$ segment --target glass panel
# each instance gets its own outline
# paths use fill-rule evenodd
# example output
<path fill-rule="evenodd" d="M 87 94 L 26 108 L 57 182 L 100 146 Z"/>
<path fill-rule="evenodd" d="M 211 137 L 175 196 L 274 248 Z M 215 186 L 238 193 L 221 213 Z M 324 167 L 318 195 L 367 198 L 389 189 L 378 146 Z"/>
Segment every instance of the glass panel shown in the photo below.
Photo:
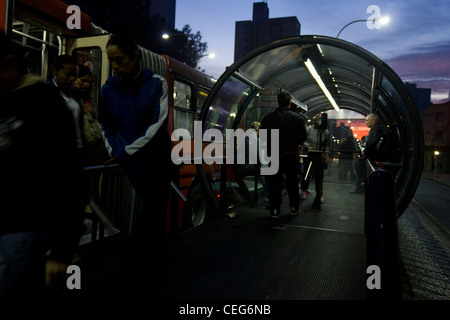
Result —
<path fill-rule="evenodd" d="M 201 112 L 203 105 L 207 98 L 209 93 L 207 91 L 200 89 L 198 90 L 197 99 L 197 119 L 198 119 L 201 113 Z"/>
<path fill-rule="evenodd" d="M 74 55 L 76 59 L 78 64 L 86 65 L 91 69 L 93 78 L 91 96 L 91 103 L 95 114 L 97 117 L 98 109 L 98 101 L 100 89 L 102 85 L 100 82 L 101 76 L 101 55 L 102 53 L 100 48 L 91 48 L 87 49 L 79 49 L 75 50 Z"/>
<path fill-rule="evenodd" d="M 187 129 L 190 133 L 191 137 L 193 137 L 194 131 L 193 132 L 194 112 L 191 108 L 192 106 L 191 100 L 192 98 L 192 90 L 190 86 L 182 82 L 174 80 L 174 85 L 173 98 L 174 104 L 173 115 L 174 127 L 175 129 L 182 128 Z"/>
<path fill-rule="evenodd" d="M 230 77 L 222 86 L 212 102 L 209 108 L 204 125 L 204 130 L 211 128 L 215 128 L 223 132 L 228 128 L 232 128 L 239 106 L 248 95 L 252 89 L 247 85 L 233 77 Z"/>

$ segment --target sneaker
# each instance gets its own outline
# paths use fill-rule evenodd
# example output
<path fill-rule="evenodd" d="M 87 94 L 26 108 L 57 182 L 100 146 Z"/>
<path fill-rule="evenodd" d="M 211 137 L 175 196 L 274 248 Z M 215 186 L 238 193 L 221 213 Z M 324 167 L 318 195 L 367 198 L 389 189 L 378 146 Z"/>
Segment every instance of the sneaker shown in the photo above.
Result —
<path fill-rule="evenodd" d="M 306 191 L 302 191 L 300 197 L 302 199 L 306 199 L 307 193 Z"/>
<path fill-rule="evenodd" d="M 274 209 L 276 210 L 271 210 L 270 215 L 272 218 L 278 218 L 279 212 L 279 210 L 278 210 Z"/>
<path fill-rule="evenodd" d="M 298 215 L 299 212 L 297 211 L 299 210 L 293 207 L 291 207 L 291 213 L 289 214 L 296 216 L 294 215 Z"/>
<path fill-rule="evenodd" d="M 321 203 L 325 202 L 324 201 L 324 198 L 322 194 L 321 196 Z"/>
<path fill-rule="evenodd" d="M 306 193 L 310 195 L 313 194 L 313 191 L 309 189 L 307 189 Z"/>

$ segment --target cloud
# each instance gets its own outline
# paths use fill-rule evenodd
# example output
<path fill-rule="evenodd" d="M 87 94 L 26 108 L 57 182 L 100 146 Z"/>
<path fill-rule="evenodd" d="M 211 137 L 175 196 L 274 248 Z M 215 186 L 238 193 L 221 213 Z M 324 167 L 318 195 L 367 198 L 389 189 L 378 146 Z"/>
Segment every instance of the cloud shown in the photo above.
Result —
<path fill-rule="evenodd" d="M 432 88 L 432 99 L 435 101 L 445 99 L 450 91 L 450 42 L 433 45 L 424 45 L 414 48 L 416 53 L 406 54 L 385 60 L 385 61 L 399 76 L 404 82 L 416 83 L 418 87 L 427 88 Z"/>
<path fill-rule="evenodd" d="M 422 79 L 450 79 L 450 44 L 446 45 L 447 46 L 439 45 L 433 48 L 429 47 L 428 52 L 420 53 L 415 53 L 398 56 L 391 59 L 385 60 L 399 75 L 403 75 L 405 77 L 412 78 L 416 77 Z"/>

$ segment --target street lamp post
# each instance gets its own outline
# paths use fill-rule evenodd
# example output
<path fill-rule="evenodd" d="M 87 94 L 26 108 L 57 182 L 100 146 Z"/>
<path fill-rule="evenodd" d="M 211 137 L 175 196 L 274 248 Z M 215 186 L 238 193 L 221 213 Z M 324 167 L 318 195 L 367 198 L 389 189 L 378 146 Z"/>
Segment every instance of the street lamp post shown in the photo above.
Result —
<path fill-rule="evenodd" d="M 355 20 L 345 25 L 339 32 L 336 37 L 337 38 L 339 38 L 339 36 L 344 29 L 350 25 L 354 23 L 360 22 L 364 22 L 371 21 L 368 19 L 357 19 L 359 20 Z M 389 18 L 387 17 L 384 17 L 380 18 L 373 18 L 372 21 L 375 22 L 376 22 L 378 19 L 381 24 L 385 24 L 389 22 Z"/>
<path fill-rule="evenodd" d="M 440 153 L 438 153 L 440 152 L 436 150 L 435 152 L 434 150 L 434 177 L 437 178 L 437 158 Z"/>
<path fill-rule="evenodd" d="M 172 37 L 181 36 L 183 36 L 187 38 L 187 35 L 183 33 L 165 33 L 160 36 L 164 39 L 167 40 Z M 213 52 L 209 53 L 208 53 L 195 58 L 195 69 L 199 68 L 198 67 L 198 63 L 201 58 L 208 56 L 209 58 L 213 58 L 215 57 L 215 53 Z M 197 45 L 194 41 L 194 44 L 197 48 Z M 197 49 L 196 52 L 198 52 Z"/>
<path fill-rule="evenodd" d="M 337 38 L 339 38 L 339 36 L 344 29 L 348 26 L 354 23 L 360 22 L 364 22 L 368 20 L 366 19 L 357 19 L 359 20 L 355 20 L 345 25 L 339 32 L 336 37 Z"/>

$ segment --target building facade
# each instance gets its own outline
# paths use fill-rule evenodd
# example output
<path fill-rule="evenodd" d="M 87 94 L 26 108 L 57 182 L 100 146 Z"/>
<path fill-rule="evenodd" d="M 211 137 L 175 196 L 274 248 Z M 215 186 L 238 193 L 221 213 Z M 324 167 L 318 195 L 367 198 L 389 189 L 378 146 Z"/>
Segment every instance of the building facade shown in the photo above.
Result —
<path fill-rule="evenodd" d="M 247 53 L 263 45 L 279 39 L 300 35 L 301 25 L 296 16 L 279 18 L 269 18 L 269 10 L 267 2 L 258 2 L 253 4 L 253 16 L 251 21 L 237 21 L 235 27 L 235 44 L 234 61 L 236 61 Z"/>
<path fill-rule="evenodd" d="M 414 83 L 405 82 L 405 85 L 416 105 L 420 113 L 422 114 L 425 109 L 430 106 L 431 102 L 431 89 L 429 88 L 417 88 L 417 85 Z"/>
<path fill-rule="evenodd" d="M 425 150 L 424 161 L 424 170 L 434 170 L 436 165 L 436 172 L 450 172 L 450 101 L 444 103 L 432 104 L 422 112 Z M 436 150 L 439 154 L 435 155 Z"/>

